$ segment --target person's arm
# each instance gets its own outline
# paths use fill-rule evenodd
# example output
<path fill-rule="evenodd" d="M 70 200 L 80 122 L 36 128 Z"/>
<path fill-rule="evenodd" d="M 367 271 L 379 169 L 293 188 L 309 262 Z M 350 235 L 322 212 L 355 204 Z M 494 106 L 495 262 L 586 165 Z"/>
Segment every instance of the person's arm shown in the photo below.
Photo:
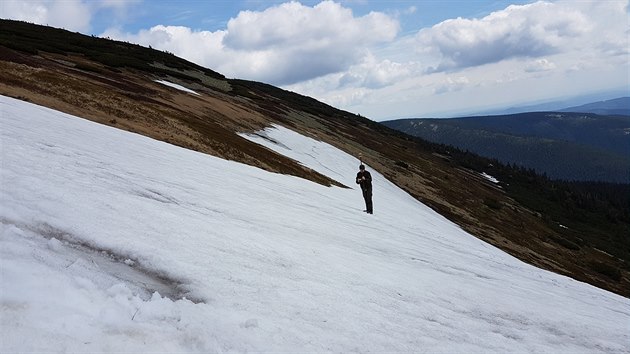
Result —
<path fill-rule="evenodd" d="M 371 183 L 372 181 L 371 175 L 367 170 L 364 174 L 365 179 L 366 181 Z"/>

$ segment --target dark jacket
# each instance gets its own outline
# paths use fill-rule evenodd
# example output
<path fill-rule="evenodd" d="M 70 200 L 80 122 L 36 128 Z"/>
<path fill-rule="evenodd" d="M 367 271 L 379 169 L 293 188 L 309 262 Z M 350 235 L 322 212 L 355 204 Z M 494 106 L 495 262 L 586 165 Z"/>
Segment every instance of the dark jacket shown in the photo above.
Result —
<path fill-rule="evenodd" d="M 362 190 L 371 190 L 372 188 L 372 180 L 371 175 L 368 171 L 364 170 L 358 172 L 357 175 L 356 179 L 356 183 L 359 184 Z"/>

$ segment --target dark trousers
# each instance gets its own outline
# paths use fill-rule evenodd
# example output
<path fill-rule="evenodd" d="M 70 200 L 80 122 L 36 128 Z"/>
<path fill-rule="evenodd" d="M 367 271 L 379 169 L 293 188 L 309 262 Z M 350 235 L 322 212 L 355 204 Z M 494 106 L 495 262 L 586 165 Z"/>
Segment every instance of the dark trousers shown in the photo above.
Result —
<path fill-rule="evenodd" d="M 366 189 L 362 189 L 363 197 L 365 201 L 366 207 L 366 211 L 371 214 L 373 213 L 372 194 L 372 188 L 364 188 Z"/>

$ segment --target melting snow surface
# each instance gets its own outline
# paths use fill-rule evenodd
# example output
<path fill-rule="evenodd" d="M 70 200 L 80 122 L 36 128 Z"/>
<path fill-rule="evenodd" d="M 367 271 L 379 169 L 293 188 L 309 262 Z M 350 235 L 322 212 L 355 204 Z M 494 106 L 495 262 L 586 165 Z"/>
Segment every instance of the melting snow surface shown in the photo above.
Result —
<path fill-rule="evenodd" d="M 483 176 L 481 177 L 483 177 L 491 182 L 496 183 L 494 184 L 499 183 L 499 180 L 492 176 L 484 172 L 480 174 Z"/>
<path fill-rule="evenodd" d="M 154 80 L 157 82 L 164 85 L 174 88 L 179 90 L 197 95 L 199 95 L 200 94 L 192 90 L 178 84 L 173 83 L 168 81 L 162 80 Z"/>
<path fill-rule="evenodd" d="M 364 214 L 360 190 L 330 187 L 197 153 L 28 103 L 0 96 L 1 181 L 0 196 L 0 352 L 376 352 L 484 352 L 611 353 L 630 352 L 630 301 L 612 293 L 530 266 L 471 236 L 402 191 L 373 170 L 375 215 Z M 358 160 L 336 149 L 278 126 L 250 137 L 353 188 Z"/>

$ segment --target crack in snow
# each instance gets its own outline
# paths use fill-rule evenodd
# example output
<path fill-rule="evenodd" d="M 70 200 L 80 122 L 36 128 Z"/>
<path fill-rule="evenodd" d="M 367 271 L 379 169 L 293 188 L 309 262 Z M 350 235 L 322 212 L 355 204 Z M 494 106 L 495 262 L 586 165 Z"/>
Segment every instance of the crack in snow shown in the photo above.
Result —
<path fill-rule="evenodd" d="M 68 262 L 65 268 L 71 270 L 75 268 L 95 268 L 102 272 L 110 275 L 121 281 L 139 288 L 142 292 L 141 297 L 148 299 L 152 293 L 157 292 L 161 295 L 174 301 L 185 298 L 195 303 L 203 302 L 203 300 L 191 298 L 189 293 L 184 290 L 185 286 L 183 282 L 173 278 L 163 273 L 143 266 L 141 261 L 133 257 L 120 254 L 114 251 L 96 246 L 83 241 L 71 233 L 46 223 L 35 223 L 31 225 L 13 221 L 5 218 L 0 218 L 0 223 L 4 226 L 12 226 L 24 231 L 29 231 L 48 240 L 48 248 L 56 252 Z M 34 254 L 33 256 L 41 262 L 46 263 L 44 258 Z"/>

